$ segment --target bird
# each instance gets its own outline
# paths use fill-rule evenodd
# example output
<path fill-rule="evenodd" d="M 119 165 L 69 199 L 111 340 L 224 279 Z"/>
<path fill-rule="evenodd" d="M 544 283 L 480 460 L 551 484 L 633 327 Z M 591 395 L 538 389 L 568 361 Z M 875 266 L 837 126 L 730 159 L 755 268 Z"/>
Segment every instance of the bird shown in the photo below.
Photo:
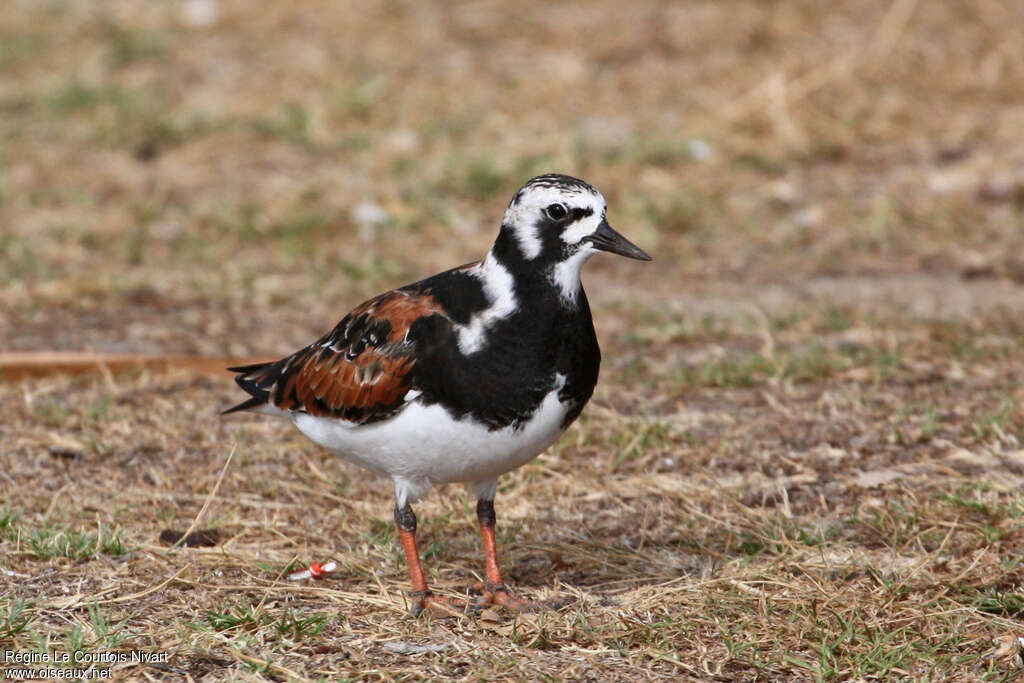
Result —
<path fill-rule="evenodd" d="M 566 175 L 551 173 L 534 177 L 515 193 L 505 211 L 496 239 L 484 258 L 378 295 L 354 308 L 328 334 L 278 361 L 228 368 L 249 398 L 223 412 L 251 411 L 285 417 L 309 439 L 349 462 L 392 479 L 395 492 L 394 520 L 406 557 L 411 584 L 411 612 L 417 616 L 426 609 L 449 611 L 494 605 L 518 612 L 536 605 L 515 595 L 502 579 L 497 556 L 494 501 L 500 476 L 529 462 L 554 443 L 579 416 L 598 382 L 601 355 L 587 297 L 581 284 L 581 268 L 594 254 L 605 252 L 647 262 L 652 258 L 609 225 L 605 197 L 587 182 Z M 485 557 L 484 581 L 475 587 L 473 601 L 459 601 L 432 593 L 426 581 L 416 542 L 417 519 L 412 507 L 438 485 L 461 482 L 474 497 Z"/>

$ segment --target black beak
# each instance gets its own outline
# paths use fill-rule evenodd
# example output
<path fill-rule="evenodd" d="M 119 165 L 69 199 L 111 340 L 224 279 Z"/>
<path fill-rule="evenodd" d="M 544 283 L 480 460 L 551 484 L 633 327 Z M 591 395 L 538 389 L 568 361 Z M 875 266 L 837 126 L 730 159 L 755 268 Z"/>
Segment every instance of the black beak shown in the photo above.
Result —
<path fill-rule="evenodd" d="M 595 248 L 637 260 L 652 261 L 651 257 L 611 227 L 606 220 L 602 220 L 597 230 L 592 234 L 590 238 Z"/>

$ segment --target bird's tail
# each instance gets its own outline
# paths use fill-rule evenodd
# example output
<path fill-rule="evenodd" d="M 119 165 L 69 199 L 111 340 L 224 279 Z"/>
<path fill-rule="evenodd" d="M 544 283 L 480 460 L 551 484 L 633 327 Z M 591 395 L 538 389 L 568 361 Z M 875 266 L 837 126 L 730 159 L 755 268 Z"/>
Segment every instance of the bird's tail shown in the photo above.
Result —
<path fill-rule="evenodd" d="M 222 412 L 221 415 L 258 408 L 268 403 L 270 399 L 270 390 L 278 380 L 281 374 L 282 365 L 280 361 L 269 362 L 228 368 L 228 370 L 237 373 L 234 379 L 241 388 L 251 395 L 249 399 Z"/>

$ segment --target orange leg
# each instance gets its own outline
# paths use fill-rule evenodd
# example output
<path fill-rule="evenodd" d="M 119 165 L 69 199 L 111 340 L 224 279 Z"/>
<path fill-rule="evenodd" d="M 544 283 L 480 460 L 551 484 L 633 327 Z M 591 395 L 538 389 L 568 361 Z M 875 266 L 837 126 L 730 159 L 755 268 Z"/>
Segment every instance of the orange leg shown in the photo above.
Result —
<path fill-rule="evenodd" d="M 481 525 L 481 532 L 484 548 L 486 561 L 485 578 L 486 583 L 496 586 L 503 585 L 503 580 L 501 576 L 497 556 L 495 533 L 495 529 L 493 525 Z"/>
<path fill-rule="evenodd" d="M 430 608 L 437 609 L 449 613 L 458 613 L 465 607 L 449 599 L 434 595 L 428 588 L 420 560 L 415 536 L 417 521 L 411 507 L 407 503 L 403 509 L 395 508 L 395 519 L 401 541 L 406 555 L 413 591 L 412 614 L 417 617 L 424 609 Z"/>
<path fill-rule="evenodd" d="M 477 504 L 477 515 L 480 526 L 486 559 L 485 580 L 482 586 L 476 586 L 482 592 L 476 606 L 491 604 L 503 606 L 514 611 L 519 611 L 537 606 L 531 602 L 514 597 L 505 585 L 501 576 L 497 555 L 495 532 L 496 518 L 493 505 L 493 501 L 480 499 Z"/>
<path fill-rule="evenodd" d="M 412 586 L 415 593 L 427 593 L 428 589 L 418 554 L 418 549 L 414 532 L 403 529 L 399 529 L 400 538 L 406 555 Z"/>

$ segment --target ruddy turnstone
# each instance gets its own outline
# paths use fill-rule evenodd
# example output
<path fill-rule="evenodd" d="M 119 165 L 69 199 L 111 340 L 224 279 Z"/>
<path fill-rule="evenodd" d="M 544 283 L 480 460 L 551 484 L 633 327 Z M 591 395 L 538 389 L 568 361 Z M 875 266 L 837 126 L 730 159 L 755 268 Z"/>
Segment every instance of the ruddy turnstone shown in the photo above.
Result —
<path fill-rule="evenodd" d="M 608 225 L 605 198 L 588 183 L 565 175 L 549 174 L 533 178 L 512 197 L 496 240 L 485 258 L 385 293 L 358 306 L 324 337 L 279 361 L 233 368 L 236 381 L 252 397 L 224 412 L 248 410 L 287 417 L 311 440 L 350 462 L 392 478 L 396 490 L 395 520 L 411 574 L 414 614 L 429 606 L 451 609 L 453 603 L 430 593 L 420 562 L 415 536 L 417 521 L 411 505 L 424 497 L 435 484 L 463 482 L 475 497 L 486 560 L 485 580 L 474 605 L 495 604 L 517 609 L 528 604 L 512 596 L 501 578 L 496 552 L 494 499 L 499 476 L 532 460 L 554 442 L 581 413 L 597 382 L 601 356 L 588 303 L 579 278 L 582 266 L 595 252 L 604 251 L 648 262 L 651 257 Z"/>

